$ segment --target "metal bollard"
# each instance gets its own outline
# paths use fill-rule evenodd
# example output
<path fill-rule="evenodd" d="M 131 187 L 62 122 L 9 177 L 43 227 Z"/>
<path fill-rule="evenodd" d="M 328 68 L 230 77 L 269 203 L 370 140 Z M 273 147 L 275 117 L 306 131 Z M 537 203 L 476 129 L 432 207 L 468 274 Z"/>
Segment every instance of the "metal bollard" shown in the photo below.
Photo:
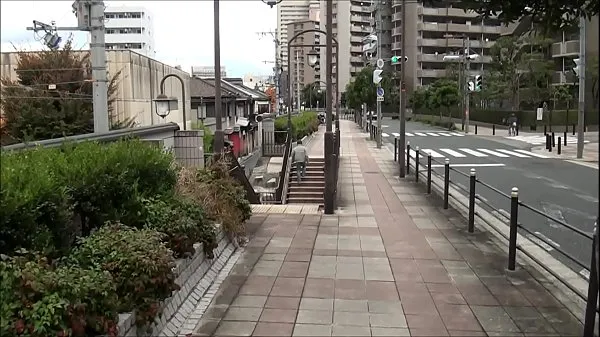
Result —
<path fill-rule="evenodd" d="M 561 141 L 561 137 L 558 137 L 558 143 L 557 154 L 560 155 L 561 153 L 561 146 L 562 142 Z"/>
<path fill-rule="evenodd" d="M 415 181 L 418 182 L 419 180 L 419 167 L 420 161 L 419 156 L 420 158 L 420 152 L 419 147 L 416 147 L 415 167 Z"/>
<path fill-rule="evenodd" d="M 478 127 L 476 123 L 475 125 L 475 132 L 476 136 L 478 132 Z"/>
<path fill-rule="evenodd" d="M 552 147 L 556 147 L 556 142 L 555 133 L 553 132 L 551 133 L 552 141 Z"/>
<path fill-rule="evenodd" d="M 469 234 L 474 232 L 475 210 L 475 200 L 476 178 L 476 171 L 473 167 L 470 171 L 470 177 L 469 200 L 469 207 L 468 226 L 468 230 Z"/>
<path fill-rule="evenodd" d="M 575 135 L 576 126 L 574 123 L 572 126 L 572 135 Z"/>
<path fill-rule="evenodd" d="M 410 172 L 410 145 L 411 144 L 407 143 L 406 148 L 406 174 L 408 175 Z"/>
<path fill-rule="evenodd" d="M 427 193 L 430 194 L 431 194 L 431 186 L 432 182 L 431 178 L 432 174 L 432 158 L 431 154 L 428 154 L 427 161 Z"/>
<path fill-rule="evenodd" d="M 562 145 L 567 146 L 567 132 L 565 131 L 563 136 L 565 137 L 563 138 L 564 144 Z"/>
<path fill-rule="evenodd" d="M 397 161 L 398 151 L 398 138 L 394 138 L 394 159 L 395 163 Z"/>
<path fill-rule="evenodd" d="M 495 135 L 496 127 L 495 129 L 495 124 L 493 124 L 492 127 L 492 135 Z"/>
<path fill-rule="evenodd" d="M 547 125 L 544 125 L 544 135 L 547 135 Z"/>
<path fill-rule="evenodd" d="M 547 148 L 549 152 L 552 152 L 552 150 L 551 137 L 548 133 L 546 136 L 546 140 Z"/>
<path fill-rule="evenodd" d="M 519 135 L 519 131 L 520 127 L 518 124 L 515 129 L 516 133 L 516 137 L 517 136 Z"/>
<path fill-rule="evenodd" d="M 444 209 L 448 209 L 449 199 L 449 182 L 450 166 L 449 162 L 450 162 L 448 158 L 445 159 L 444 170 L 444 186 L 443 207 Z"/>
<path fill-rule="evenodd" d="M 516 267 L 517 234 L 518 214 L 519 199 L 518 198 L 518 188 L 513 186 L 511 193 L 511 203 L 510 218 L 509 241 L 509 249 L 508 253 L 509 255 L 508 266 L 508 270 L 514 271 Z"/>

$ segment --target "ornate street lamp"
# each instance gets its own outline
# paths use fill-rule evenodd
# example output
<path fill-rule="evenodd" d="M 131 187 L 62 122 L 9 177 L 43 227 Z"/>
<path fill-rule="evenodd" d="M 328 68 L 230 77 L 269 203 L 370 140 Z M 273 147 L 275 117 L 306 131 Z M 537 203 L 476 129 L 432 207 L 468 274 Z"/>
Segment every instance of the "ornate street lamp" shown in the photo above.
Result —
<path fill-rule="evenodd" d="M 319 56 L 319 52 L 318 54 L 315 49 L 311 49 L 307 54 L 307 57 L 308 65 L 314 68 L 316 65 L 318 61 Z"/>
<path fill-rule="evenodd" d="M 156 109 L 155 108 L 155 112 L 159 117 L 164 118 L 169 115 L 172 110 L 178 110 L 178 102 L 177 98 L 172 97 L 168 97 L 164 94 L 160 93 L 154 100 Z"/>
<path fill-rule="evenodd" d="M 264 3 L 270 6 L 270 8 L 274 8 L 272 7 L 282 2 L 282 0 L 260 0 Z"/>

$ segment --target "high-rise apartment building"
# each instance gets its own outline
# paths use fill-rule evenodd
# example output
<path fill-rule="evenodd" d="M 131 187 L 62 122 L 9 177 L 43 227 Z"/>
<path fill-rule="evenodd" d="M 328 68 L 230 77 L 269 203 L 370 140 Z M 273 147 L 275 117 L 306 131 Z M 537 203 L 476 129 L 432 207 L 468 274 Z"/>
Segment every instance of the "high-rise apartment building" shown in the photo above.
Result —
<path fill-rule="evenodd" d="M 112 50 L 115 49 L 130 49 L 151 58 L 155 58 L 155 52 L 153 22 L 152 15 L 144 7 L 130 6 L 123 6 L 121 7 L 107 7 L 105 10 L 105 35 L 106 49 Z"/>
<path fill-rule="evenodd" d="M 284 0 L 277 5 L 277 39 L 279 43 L 277 47 L 277 53 L 280 57 L 284 70 L 287 70 L 287 61 L 288 57 L 287 52 L 287 47 L 288 41 L 294 34 L 288 34 L 287 28 L 289 23 L 297 21 L 309 20 L 309 15 L 311 12 L 311 3 L 313 4 L 312 11 L 315 12 L 314 2 L 318 3 L 318 0 Z M 314 14 L 314 15 L 318 15 L 318 11 Z"/>
<path fill-rule="evenodd" d="M 321 57 L 317 58 L 317 63 L 313 68 L 308 62 L 307 54 L 313 49 L 319 54 L 325 48 L 315 47 L 300 47 L 296 48 L 292 48 L 290 58 L 290 76 L 293 92 L 296 93 L 307 85 L 315 83 L 319 86 L 321 78 L 320 74 L 321 62 Z M 301 21 L 296 21 L 292 22 L 287 25 L 287 32 L 291 37 L 303 31 L 310 29 L 319 29 L 320 25 L 318 21 L 305 20 Z M 325 37 L 318 33 L 314 32 L 310 32 L 299 36 L 293 45 L 317 45 L 321 44 Z"/>

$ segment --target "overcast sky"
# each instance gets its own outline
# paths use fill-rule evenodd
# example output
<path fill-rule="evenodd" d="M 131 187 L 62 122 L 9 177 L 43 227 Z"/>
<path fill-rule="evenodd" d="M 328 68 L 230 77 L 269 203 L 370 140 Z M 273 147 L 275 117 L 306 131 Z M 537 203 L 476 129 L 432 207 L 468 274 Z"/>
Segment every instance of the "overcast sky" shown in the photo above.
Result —
<path fill-rule="evenodd" d="M 156 58 L 160 61 L 170 65 L 180 65 L 188 72 L 192 65 L 214 65 L 213 30 L 213 0 L 201 1 L 105 1 L 106 6 L 119 6 L 124 5 L 143 6 L 152 13 L 154 23 Z M 271 37 L 259 37 L 256 32 L 276 30 L 276 8 L 271 9 L 260 0 L 220 0 L 221 65 L 226 67 L 227 75 L 240 77 L 247 73 L 260 74 L 270 74 L 273 65 L 262 62 L 274 58 L 274 45 Z M 78 23 L 71 9 L 72 1 L 11 1 L 1 0 L 0 5 L 0 38 L 2 52 L 14 51 L 11 43 L 21 48 L 37 50 L 41 49 L 41 43 L 34 40 L 34 33 L 25 29 L 32 24 L 33 19 L 49 24 L 53 19 L 58 26 L 74 27 Z M 77 48 L 86 48 L 87 32 L 78 32 L 74 34 Z M 62 37 L 67 37 L 70 32 L 61 32 Z"/>

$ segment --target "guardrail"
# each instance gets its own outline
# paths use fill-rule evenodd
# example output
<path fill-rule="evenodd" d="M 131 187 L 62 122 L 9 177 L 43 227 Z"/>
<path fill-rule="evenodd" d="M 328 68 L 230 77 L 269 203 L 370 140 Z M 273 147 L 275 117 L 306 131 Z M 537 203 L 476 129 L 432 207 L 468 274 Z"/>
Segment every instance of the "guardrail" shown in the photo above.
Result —
<path fill-rule="evenodd" d="M 407 176 L 412 173 L 410 168 L 414 168 L 414 178 L 417 183 L 422 177 L 425 181 L 428 195 L 432 192 L 432 185 L 436 186 L 442 193 L 444 209 L 448 209 L 450 196 L 459 204 L 468 209 L 467 231 L 474 234 L 476 218 L 484 222 L 501 236 L 508 241 L 508 253 L 507 270 L 516 271 L 517 250 L 533 261 L 552 276 L 586 302 L 586 310 L 584 328 L 584 337 L 594 337 L 595 314 L 599 312 L 598 303 L 598 247 L 598 223 L 596 223 L 593 233 L 587 233 L 561 220 L 547 214 L 519 200 L 519 192 L 517 187 L 512 187 L 510 195 L 477 178 L 476 170 L 472 168 L 468 174 L 460 171 L 450 166 L 450 160 L 446 157 L 444 161 L 435 160 L 430 154 L 424 153 L 418 147 L 413 150 L 409 143 L 406 148 L 406 170 Z M 554 245 L 546 238 L 531 230 L 519 222 L 519 211 L 522 207 L 564 228 L 577 235 L 589 240 L 592 247 L 592 257 L 588 266 L 562 249 Z M 552 246 L 554 250 L 589 273 L 589 282 L 587 294 L 583 293 L 536 257 L 517 243 L 519 229 L 537 240 L 529 240 L 539 248 L 545 250 L 543 245 Z M 499 209 L 476 193 L 478 186 L 492 191 L 510 201 L 510 215 L 499 213 L 501 221 L 509 226 L 509 231 L 508 235 L 497 228 L 477 210 L 485 210 L 484 206 L 491 210 Z M 467 188 L 451 181 L 451 172 L 469 179 L 469 187 Z M 465 202 L 451 191 L 451 187 L 462 196 L 467 196 L 469 201 Z M 443 173 L 437 172 L 433 167 L 436 162 L 438 167 L 443 167 Z M 401 154 L 395 151 L 394 160 Z M 422 168 L 424 158 L 426 167 Z M 437 182 L 433 177 L 438 177 Z"/>
<path fill-rule="evenodd" d="M 270 157 L 282 157 L 286 150 L 286 144 L 288 132 L 287 131 L 283 131 L 265 132 L 263 129 L 262 134 L 262 146 L 263 156 Z"/>

